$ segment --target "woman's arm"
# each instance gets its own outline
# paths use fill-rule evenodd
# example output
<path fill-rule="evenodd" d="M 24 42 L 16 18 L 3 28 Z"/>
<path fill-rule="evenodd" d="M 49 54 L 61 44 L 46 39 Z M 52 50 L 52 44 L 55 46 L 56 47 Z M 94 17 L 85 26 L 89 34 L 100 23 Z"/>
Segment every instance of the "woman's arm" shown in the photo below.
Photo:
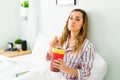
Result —
<path fill-rule="evenodd" d="M 51 60 L 51 53 L 52 47 L 50 47 L 47 53 L 46 58 L 47 61 Z"/>
<path fill-rule="evenodd" d="M 86 50 L 85 48 L 83 55 L 82 53 L 82 58 L 80 64 L 81 69 L 76 70 L 78 71 L 78 80 L 83 79 L 81 80 L 85 80 L 90 76 L 92 67 L 93 67 L 94 55 L 93 45 L 94 44 L 90 43 L 86 46 Z"/>

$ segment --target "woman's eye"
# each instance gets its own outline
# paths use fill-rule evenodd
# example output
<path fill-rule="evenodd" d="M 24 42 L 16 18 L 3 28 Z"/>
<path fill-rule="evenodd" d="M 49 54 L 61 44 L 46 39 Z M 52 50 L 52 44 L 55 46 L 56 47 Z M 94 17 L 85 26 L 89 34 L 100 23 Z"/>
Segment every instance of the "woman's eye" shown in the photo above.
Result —
<path fill-rule="evenodd" d="M 76 21 L 80 21 L 80 19 L 76 19 Z"/>
<path fill-rule="evenodd" d="M 68 18 L 72 20 L 73 18 L 72 17 Z"/>
<path fill-rule="evenodd" d="M 81 21 L 80 20 L 79 18 L 75 18 L 76 22 L 77 21 Z M 72 17 L 68 18 L 71 20 L 75 19 Z"/>

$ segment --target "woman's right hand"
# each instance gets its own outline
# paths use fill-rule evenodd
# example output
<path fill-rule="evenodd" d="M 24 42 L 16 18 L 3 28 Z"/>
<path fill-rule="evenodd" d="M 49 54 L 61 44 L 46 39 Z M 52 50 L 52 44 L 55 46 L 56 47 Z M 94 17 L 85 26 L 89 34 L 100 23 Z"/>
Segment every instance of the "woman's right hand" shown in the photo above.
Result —
<path fill-rule="evenodd" d="M 50 42 L 50 47 L 55 47 L 57 45 L 58 41 L 58 37 L 56 35 Z"/>
<path fill-rule="evenodd" d="M 57 45 L 58 41 L 58 37 L 56 36 L 50 41 L 49 46 L 49 51 L 47 52 L 51 53 L 52 49 L 53 48 Z"/>
<path fill-rule="evenodd" d="M 50 60 L 51 58 L 51 56 L 52 48 L 56 46 L 58 42 L 58 37 L 56 36 L 50 41 L 49 45 L 48 54 L 47 52 L 46 60 Z"/>

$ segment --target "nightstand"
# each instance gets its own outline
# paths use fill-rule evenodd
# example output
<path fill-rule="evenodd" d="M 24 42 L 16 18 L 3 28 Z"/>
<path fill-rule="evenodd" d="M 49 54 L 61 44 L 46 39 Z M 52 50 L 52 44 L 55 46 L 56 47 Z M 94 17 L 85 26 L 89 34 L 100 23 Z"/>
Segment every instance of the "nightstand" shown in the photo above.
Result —
<path fill-rule="evenodd" d="M 3 55 L 11 58 L 14 57 L 24 55 L 32 53 L 31 52 L 31 50 L 27 49 L 29 50 L 24 51 L 20 49 L 19 51 L 5 51 L 5 49 L 0 49 L 0 55 Z"/>

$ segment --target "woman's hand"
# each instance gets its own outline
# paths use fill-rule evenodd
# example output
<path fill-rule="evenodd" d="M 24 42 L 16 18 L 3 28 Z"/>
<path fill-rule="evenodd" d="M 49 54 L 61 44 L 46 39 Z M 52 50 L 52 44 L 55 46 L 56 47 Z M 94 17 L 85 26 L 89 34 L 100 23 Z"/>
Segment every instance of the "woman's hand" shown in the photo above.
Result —
<path fill-rule="evenodd" d="M 52 39 L 54 40 L 51 40 L 49 44 L 49 48 L 48 52 L 50 55 L 52 51 L 52 47 L 55 47 L 57 45 L 58 41 L 58 37 L 56 36 Z"/>
<path fill-rule="evenodd" d="M 51 60 L 52 47 L 55 47 L 57 45 L 58 41 L 58 37 L 56 36 L 50 41 L 49 45 L 48 54 L 47 52 L 46 59 L 47 61 Z"/>
<path fill-rule="evenodd" d="M 55 47 L 57 45 L 58 41 L 58 37 L 56 35 L 53 39 L 53 40 L 50 41 L 50 47 Z"/>
<path fill-rule="evenodd" d="M 59 58 L 60 59 L 54 60 L 53 65 L 53 67 L 57 68 L 63 71 L 64 72 L 66 72 L 74 76 L 78 76 L 78 74 L 77 69 L 70 68 L 66 66 L 63 60 Z"/>
<path fill-rule="evenodd" d="M 53 65 L 54 68 L 57 68 L 65 72 L 66 71 L 68 67 L 67 67 L 62 59 L 58 58 L 57 60 L 54 60 Z"/>

